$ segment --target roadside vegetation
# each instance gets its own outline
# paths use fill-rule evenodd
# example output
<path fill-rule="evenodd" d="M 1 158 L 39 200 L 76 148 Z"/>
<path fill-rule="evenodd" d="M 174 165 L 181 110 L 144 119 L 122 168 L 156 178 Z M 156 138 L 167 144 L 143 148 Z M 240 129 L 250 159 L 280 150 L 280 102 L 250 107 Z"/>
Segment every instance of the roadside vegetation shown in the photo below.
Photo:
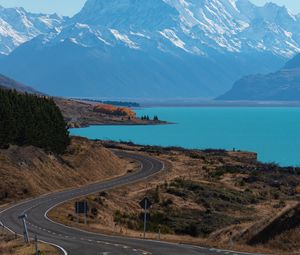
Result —
<path fill-rule="evenodd" d="M 142 198 L 147 197 L 151 200 L 152 205 L 148 212 L 147 235 L 151 238 L 157 239 L 158 233 L 161 232 L 161 240 L 183 242 L 203 245 L 216 246 L 222 248 L 265 253 L 290 254 L 300 249 L 295 243 L 300 243 L 298 232 L 300 228 L 298 213 L 300 207 L 297 189 L 300 183 L 300 168 L 281 167 L 276 164 L 265 164 L 258 162 L 256 153 L 237 151 L 228 151 L 215 149 L 199 150 L 190 150 L 178 147 L 138 146 L 130 142 L 119 143 L 109 141 L 101 143 L 108 148 L 121 149 L 153 156 L 164 161 L 167 170 L 148 181 L 126 187 L 87 197 L 91 209 L 88 215 L 88 225 L 84 226 L 82 217 L 78 225 L 72 202 L 54 210 L 50 215 L 55 219 L 70 225 L 96 231 L 142 237 L 144 213 L 139 204 Z M 284 227 L 276 222 L 292 222 Z M 263 237 L 267 234 L 268 239 L 264 241 Z"/>
<path fill-rule="evenodd" d="M 0 230 L 0 255 L 31 255 L 35 254 L 35 243 L 25 244 L 23 238 L 12 233 L 2 228 Z M 40 251 L 40 255 L 57 255 L 62 254 L 54 247 L 46 244 L 40 243 L 38 243 L 38 250 Z"/>

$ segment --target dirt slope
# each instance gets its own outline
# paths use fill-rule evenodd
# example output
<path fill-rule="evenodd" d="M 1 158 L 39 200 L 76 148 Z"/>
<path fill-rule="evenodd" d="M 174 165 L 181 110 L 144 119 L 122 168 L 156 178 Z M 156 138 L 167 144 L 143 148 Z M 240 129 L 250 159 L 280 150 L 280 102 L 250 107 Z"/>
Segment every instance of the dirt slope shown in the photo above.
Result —
<path fill-rule="evenodd" d="M 65 154 L 60 157 L 46 153 L 42 150 L 34 147 L 24 147 L 12 146 L 7 150 L 0 150 L 0 174 L 1 178 L 0 195 L 0 205 L 14 200 L 37 195 L 56 190 L 80 185 L 105 179 L 124 174 L 126 171 L 125 161 L 118 158 L 110 151 L 104 148 L 100 143 L 94 142 L 81 138 L 72 138 L 72 142 Z"/>

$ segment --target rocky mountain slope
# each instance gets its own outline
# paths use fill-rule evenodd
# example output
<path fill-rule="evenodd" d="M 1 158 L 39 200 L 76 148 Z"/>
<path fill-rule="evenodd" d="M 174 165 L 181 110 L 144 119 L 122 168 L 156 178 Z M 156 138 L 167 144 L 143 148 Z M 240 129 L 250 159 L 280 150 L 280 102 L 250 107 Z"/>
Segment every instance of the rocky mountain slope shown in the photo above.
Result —
<path fill-rule="evenodd" d="M 300 101 L 300 54 L 294 58 L 287 63 L 283 68 L 276 72 L 265 75 L 260 74 L 247 76 L 237 81 L 233 86 L 233 88 L 223 95 L 216 99 L 223 100 L 252 100 L 259 101 L 257 100 L 266 101 Z"/>
<path fill-rule="evenodd" d="M 247 0 L 207 0 L 203 1 L 189 0 L 148 0 L 144 1 L 128 0 L 88 0 L 82 10 L 75 16 L 63 22 L 62 28 L 41 35 L 22 45 L 9 55 L 0 61 L 0 71 L 29 84 L 33 84 L 38 89 L 54 95 L 113 97 L 125 97 L 129 98 L 142 97 L 146 98 L 169 97 L 213 97 L 229 89 L 234 81 L 244 75 L 259 72 L 265 73 L 278 69 L 288 59 L 300 51 L 300 33 L 298 29 L 300 22 L 299 16 L 293 14 L 284 7 L 280 7 L 274 4 L 267 4 L 262 7 L 257 7 Z"/>

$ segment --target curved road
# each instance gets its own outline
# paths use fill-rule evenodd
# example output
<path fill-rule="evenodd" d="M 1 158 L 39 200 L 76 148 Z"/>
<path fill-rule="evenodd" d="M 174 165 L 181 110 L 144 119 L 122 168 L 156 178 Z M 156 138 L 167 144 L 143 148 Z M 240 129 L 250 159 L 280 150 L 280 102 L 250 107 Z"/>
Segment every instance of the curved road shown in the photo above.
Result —
<path fill-rule="evenodd" d="M 36 234 L 41 241 L 57 245 L 64 254 L 77 255 L 152 255 L 191 255 L 195 254 L 202 255 L 213 255 L 217 254 L 238 255 L 243 255 L 248 253 L 242 253 L 197 247 L 193 246 L 130 238 L 109 236 L 87 232 L 77 229 L 68 227 L 52 221 L 47 217 L 47 213 L 53 208 L 60 204 L 78 197 L 84 196 L 101 191 L 108 190 L 113 188 L 143 180 L 163 170 L 164 166 L 162 162 L 152 158 L 140 155 L 123 152 L 115 152 L 119 156 L 130 158 L 141 162 L 141 169 L 134 173 L 105 182 L 92 184 L 84 187 L 69 190 L 42 196 L 38 198 L 23 202 L 0 212 L 0 220 L 6 228 L 19 234 L 22 234 L 22 226 L 18 216 L 25 213 L 29 216 L 27 221 L 30 235 L 32 237 Z"/>

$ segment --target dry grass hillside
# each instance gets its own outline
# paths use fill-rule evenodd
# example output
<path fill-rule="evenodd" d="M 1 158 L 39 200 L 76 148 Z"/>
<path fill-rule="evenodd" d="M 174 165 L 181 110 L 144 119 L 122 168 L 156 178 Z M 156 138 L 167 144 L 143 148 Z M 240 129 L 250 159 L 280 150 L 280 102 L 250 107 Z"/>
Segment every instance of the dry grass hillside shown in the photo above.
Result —
<path fill-rule="evenodd" d="M 91 182 L 99 181 L 123 174 L 126 172 L 127 163 L 117 157 L 110 151 L 104 148 L 99 142 L 95 142 L 82 138 L 72 138 L 71 144 L 64 155 L 60 156 L 49 154 L 41 149 L 34 147 L 24 147 L 12 146 L 6 150 L 0 150 L 0 174 L 1 178 L 0 195 L 0 204 L 4 204 L 12 201 L 34 196 L 61 189 L 82 185 Z"/>

